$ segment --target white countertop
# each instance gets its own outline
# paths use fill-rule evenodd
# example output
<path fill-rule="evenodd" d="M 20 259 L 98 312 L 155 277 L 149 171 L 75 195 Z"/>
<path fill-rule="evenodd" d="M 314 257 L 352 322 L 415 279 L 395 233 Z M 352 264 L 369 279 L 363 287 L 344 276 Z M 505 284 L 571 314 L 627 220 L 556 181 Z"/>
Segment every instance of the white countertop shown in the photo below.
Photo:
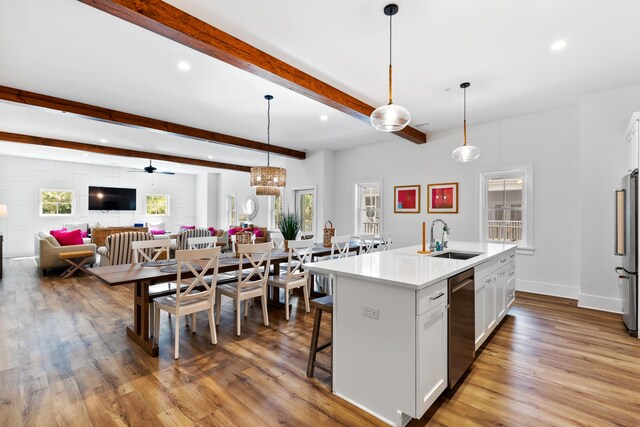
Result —
<path fill-rule="evenodd" d="M 507 251 L 517 246 L 512 244 L 485 243 L 475 242 L 449 242 L 449 249 L 436 254 L 450 251 L 476 253 L 482 254 L 466 260 L 459 260 L 435 257 L 416 253 L 422 246 L 412 246 L 334 260 L 329 260 L 306 264 L 305 268 L 315 274 L 329 274 L 362 278 L 376 282 L 419 290 L 494 258 Z"/>

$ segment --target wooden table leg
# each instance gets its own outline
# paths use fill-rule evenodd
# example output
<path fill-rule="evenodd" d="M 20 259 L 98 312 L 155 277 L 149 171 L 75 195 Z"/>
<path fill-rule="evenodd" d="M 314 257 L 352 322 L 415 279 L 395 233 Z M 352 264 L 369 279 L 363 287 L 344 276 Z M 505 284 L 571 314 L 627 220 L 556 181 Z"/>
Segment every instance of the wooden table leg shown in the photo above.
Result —
<path fill-rule="evenodd" d="M 150 337 L 149 312 L 149 286 L 152 284 L 148 281 L 139 281 L 134 283 L 134 298 L 133 305 L 134 323 L 133 327 L 127 327 L 127 335 L 131 338 L 149 354 L 153 357 L 157 357 L 159 353 L 157 344 L 154 344 Z"/>
<path fill-rule="evenodd" d="M 90 257 L 83 257 L 80 261 L 76 263 L 73 259 L 64 259 L 70 266 L 59 276 L 62 278 L 66 278 L 71 277 L 76 270 L 80 270 L 88 274 L 90 274 L 83 266 Z"/>

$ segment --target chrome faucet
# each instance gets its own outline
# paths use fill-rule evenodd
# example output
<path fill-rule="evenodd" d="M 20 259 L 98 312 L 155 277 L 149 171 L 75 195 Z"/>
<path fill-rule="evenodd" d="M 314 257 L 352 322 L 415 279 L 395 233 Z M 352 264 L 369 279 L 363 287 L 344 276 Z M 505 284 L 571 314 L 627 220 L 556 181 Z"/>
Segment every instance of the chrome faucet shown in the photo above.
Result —
<path fill-rule="evenodd" d="M 430 230 L 430 241 L 429 250 L 433 252 L 436 248 L 435 241 L 433 234 L 434 226 L 436 222 L 439 222 L 443 224 L 443 230 L 442 239 L 443 247 L 447 249 L 447 242 L 444 241 L 445 234 L 449 234 L 450 233 L 450 229 L 447 224 L 446 222 L 441 219 L 436 219 L 432 221 L 432 222 Z"/>

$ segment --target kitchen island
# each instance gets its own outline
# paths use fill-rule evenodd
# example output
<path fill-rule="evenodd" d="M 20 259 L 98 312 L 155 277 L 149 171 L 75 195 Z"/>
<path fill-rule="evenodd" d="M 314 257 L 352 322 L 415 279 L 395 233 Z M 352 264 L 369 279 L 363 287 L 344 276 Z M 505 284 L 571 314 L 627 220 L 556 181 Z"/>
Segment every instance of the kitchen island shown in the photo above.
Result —
<path fill-rule="evenodd" d="M 459 348 L 449 349 L 449 327 L 456 319 L 449 319 L 451 290 L 447 280 L 457 275 L 473 276 L 465 315 L 470 319 L 467 323 L 472 330 L 469 346 L 470 358 L 505 316 L 515 297 L 515 245 L 505 244 L 459 242 L 450 244 L 450 249 L 428 255 L 417 254 L 418 246 L 308 264 L 308 268 L 313 274 L 330 275 L 333 279 L 334 306 L 333 317 L 333 389 L 335 394 L 391 425 L 404 425 L 412 418 L 420 418 L 447 387 L 449 380 L 449 354 Z"/>

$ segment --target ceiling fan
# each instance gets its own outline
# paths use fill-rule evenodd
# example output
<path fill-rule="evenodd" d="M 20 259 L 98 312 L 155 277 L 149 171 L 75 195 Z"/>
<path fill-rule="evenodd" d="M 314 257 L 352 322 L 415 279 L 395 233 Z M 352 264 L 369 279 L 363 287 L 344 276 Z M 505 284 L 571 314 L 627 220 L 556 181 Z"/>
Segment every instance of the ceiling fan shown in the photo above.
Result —
<path fill-rule="evenodd" d="M 127 171 L 130 172 L 144 172 L 150 174 L 160 174 L 173 175 L 176 173 L 164 171 L 158 171 L 157 168 L 152 166 L 152 161 L 150 160 L 149 166 L 145 167 L 141 169 L 131 169 Z"/>

